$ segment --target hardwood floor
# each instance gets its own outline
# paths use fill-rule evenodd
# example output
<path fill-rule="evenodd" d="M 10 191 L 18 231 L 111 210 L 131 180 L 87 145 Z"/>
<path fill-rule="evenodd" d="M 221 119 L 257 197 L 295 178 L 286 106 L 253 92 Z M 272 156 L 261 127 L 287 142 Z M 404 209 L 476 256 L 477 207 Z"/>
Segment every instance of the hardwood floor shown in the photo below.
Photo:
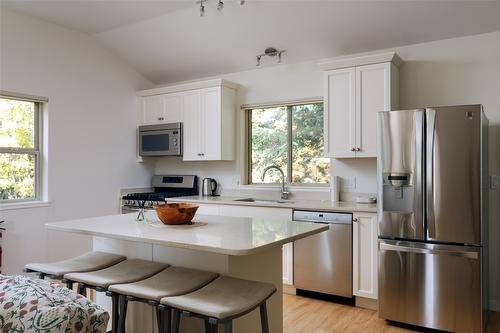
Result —
<path fill-rule="evenodd" d="M 358 333 L 388 333 L 411 332 L 428 332 L 425 330 L 411 327 L 390 325 L 384 320 L 379 318 L 377 312 L 370 310 L 329 302 L 298 296 L 284 294 L 284 333 L 325 333 L 335 332 Z M 500 312 L 493 312 L 490 318 L 490 322 L 488 333 L 496 333 L 500 332 Z"/>

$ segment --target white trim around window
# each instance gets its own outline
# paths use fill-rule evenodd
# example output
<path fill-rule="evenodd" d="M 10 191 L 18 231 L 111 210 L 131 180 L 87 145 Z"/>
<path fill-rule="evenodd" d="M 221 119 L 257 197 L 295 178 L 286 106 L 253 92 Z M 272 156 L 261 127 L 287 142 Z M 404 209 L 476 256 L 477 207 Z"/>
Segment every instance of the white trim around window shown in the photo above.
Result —
<path fill-rule="evenodd" d="M 47 150 L 47 105 L 48 99 L 43 97 L 31 95 L 0 91 L 0 98 L 30 102 L 34 102 L 34 144 L 32 148 L 10 147 L 0 147 L 0 153 L 9 154 L 19 154 L 32 155 L 35 160 L 35 175 L 33 196 L 28 198 L 14 199 L 0 199 L 0 211 L 15 209 L 43 207 L 49 206 L 47 186 L 48 178 L 47 167 L 48 163 L 46 154 Z"/>

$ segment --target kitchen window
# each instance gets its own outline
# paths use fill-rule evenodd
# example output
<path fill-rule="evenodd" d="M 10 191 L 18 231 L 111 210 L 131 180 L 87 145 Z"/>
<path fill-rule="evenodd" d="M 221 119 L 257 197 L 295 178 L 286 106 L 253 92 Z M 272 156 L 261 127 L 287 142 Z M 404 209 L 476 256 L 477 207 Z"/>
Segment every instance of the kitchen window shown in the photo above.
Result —
<path fill-rule="evenodd" d="M 248 139 L 248 184 L 276 183 L 281 181 L 279 173 L 275 171 L 268 172 L 263 182 L 261 178 L 264 168 L 270 165 L 276 165 L 282 169 L 288 182 L 292 184 L 328 184 L 330 179 L 330 160 L 323 157 L 323 101 L 308 101 L 306 102 L 267 106 L 247 108 Z"/>
<path fill-rule="evenodd" d="M 37 101 L 15 97 L 0 95 L 0 203 L 18 202 L 40 200 L 40 171 L 41 159 L 40 142 L 41 135 L 40 116 L 42 108 L 42 103 Z"/>

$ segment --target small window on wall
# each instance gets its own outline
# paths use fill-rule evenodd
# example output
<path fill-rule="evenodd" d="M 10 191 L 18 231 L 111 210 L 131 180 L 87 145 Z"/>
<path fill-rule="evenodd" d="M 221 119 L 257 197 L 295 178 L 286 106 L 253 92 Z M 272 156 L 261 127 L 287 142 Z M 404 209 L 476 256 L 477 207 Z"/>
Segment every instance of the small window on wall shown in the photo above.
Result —
<path fill-rule="evenodd" d="M 40 133 L 40 121 L 41 103 L 32 101 L 22 100 L 11 97 L 0 96 L 0 204 L 10 202 L 38 200 L 40 191 Z"/>
<path fill-rule="evenodd" d="M 278 172 L 269 172 L 263 182 L 261 178 L 263 170 L 270 165 L 277 165 L 282 169 L 288 182 L 294 184 L 328 184 L 330 179 L 330 160 L 323 157 L 324 138 L 323 133 L 323 102 L 313 102 L 279 105 L 270 107 L 254 108 L 247 110 L 248 128 L 249 165 L 248 170 L 248 180 L 249 184 L 281 182 Z"/>

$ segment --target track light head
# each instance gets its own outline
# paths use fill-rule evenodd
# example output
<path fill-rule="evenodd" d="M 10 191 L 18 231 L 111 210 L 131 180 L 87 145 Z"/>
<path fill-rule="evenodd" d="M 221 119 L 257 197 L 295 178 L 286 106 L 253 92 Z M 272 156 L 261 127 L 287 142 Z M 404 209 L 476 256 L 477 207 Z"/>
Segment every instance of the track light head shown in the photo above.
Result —
<path fill-rule="evenodd" d="M 224 8 L 224 2 L 221 0 L 218 1 L 217 10 L 220 11 Z"/>

